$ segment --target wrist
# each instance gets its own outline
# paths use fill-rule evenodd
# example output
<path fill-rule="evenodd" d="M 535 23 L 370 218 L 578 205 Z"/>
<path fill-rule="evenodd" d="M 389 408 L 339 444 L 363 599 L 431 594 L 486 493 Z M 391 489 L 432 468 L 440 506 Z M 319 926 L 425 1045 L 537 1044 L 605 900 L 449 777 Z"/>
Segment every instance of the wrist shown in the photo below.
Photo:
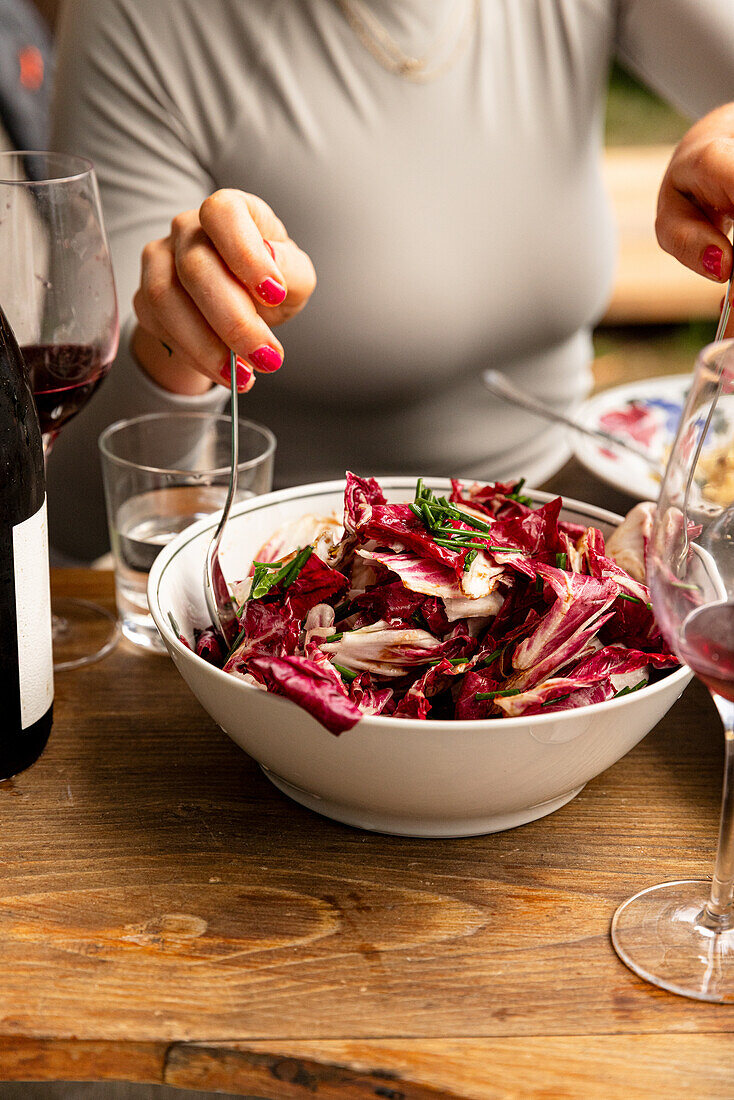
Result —
<path fill-rule="evenodd" d="M 131 349 L 139 366 L 157 385 L 171 393 L 188 396 L 198 396 L 209 391 L 213 384 L 205 375 L 190 367 L 181 365 L 162 341 L 137 324 L 134 329 L 131 339 Z"/>

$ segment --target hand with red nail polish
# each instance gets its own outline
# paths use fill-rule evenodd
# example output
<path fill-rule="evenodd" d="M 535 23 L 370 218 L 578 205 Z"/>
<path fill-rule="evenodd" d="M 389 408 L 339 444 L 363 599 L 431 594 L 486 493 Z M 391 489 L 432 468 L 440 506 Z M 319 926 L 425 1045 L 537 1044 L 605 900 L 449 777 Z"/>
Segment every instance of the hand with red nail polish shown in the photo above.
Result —
<path fill-rule="evenodd" d="M 659 192 L 656 231 L 660 246 L 686 266 L 710 279 L 721 282 L 730 278 L 732 270 L 732 246 L 728 236 L 734 214 L 734 104 L 728 104 L 709 113 L 691 127 L 674 151 Z"/>
<path fill-rule="evenodd" d="M 216 191 L 196 210 L 185 211 L 173 218 L 169 237 L 148 243 L 143 251 L 141 280 L 133 302 L 139 325 L 132 342 L 141 366 L 162 386 L 174 392 L 192 394 L 203 392 L 213 382 L 226 387 L 230 382 L 228 353 L 232 348 L 238 357 L 238 388 L 244 393 L 254 382 L 253 370 L 270 374 L 283 364 L 284 350 L 272 330 L 304 308 L 317 282 L 310 258 L 292 241 L 271 208 L 257 196 L 230 189 Z"/>

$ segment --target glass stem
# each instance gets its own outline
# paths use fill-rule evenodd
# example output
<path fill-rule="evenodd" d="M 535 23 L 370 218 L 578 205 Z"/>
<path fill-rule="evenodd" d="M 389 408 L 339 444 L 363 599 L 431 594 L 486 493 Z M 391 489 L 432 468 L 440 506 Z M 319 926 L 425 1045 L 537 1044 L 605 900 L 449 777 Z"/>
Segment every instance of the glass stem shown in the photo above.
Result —
<path fill-rule="evenodd" d="M 722 800 L 717 854 L 710 900 L 704 910 L 705 923 L 717 930 L 724 930 L 733 924 L 731 906 L 734 883 L 734 703 L 716 694 L 712 694 L 725 728 L 725 752 Z"/>

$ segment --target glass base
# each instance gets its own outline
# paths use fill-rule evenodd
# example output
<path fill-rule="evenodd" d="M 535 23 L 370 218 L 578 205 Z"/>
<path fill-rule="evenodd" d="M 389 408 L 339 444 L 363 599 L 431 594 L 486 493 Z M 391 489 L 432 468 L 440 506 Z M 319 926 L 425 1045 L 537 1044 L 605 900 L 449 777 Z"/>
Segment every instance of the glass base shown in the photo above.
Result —
<path fill-rule="evenodd" d="M 717 931 L 703 912 L 711 892 L 711 880 L 686 880 L 663 883 L 643 890 L 623 903 L 613 917 L 611 932 L 612 943 L 621 960 L 644 980 L 676 994 L 714 1003 L 734 1003 L 734 927 Z"/>
<path fill-rule="evenodd" d="M 104 608 L 84 599 L 72 598 L 52 599 L 53 646 L 54 668 L 56 672 L 78 668 L 101 659 L 114 649 L 119 639 L 119 632 L 115 616 Z"/>

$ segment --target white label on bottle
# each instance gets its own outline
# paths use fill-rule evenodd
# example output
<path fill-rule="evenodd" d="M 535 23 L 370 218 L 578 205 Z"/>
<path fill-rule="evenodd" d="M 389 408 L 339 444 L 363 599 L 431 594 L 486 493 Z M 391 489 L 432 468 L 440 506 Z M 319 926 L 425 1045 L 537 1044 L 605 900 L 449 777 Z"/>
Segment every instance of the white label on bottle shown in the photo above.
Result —
<path fill-rule="evenodd" d="M 43 717 L 53 700 L 53 667 L 46 503 L 45 498 L 42 507 L 32 516 L 13 528 L 13 545 L 22 729 L 27 728 Z"/>

